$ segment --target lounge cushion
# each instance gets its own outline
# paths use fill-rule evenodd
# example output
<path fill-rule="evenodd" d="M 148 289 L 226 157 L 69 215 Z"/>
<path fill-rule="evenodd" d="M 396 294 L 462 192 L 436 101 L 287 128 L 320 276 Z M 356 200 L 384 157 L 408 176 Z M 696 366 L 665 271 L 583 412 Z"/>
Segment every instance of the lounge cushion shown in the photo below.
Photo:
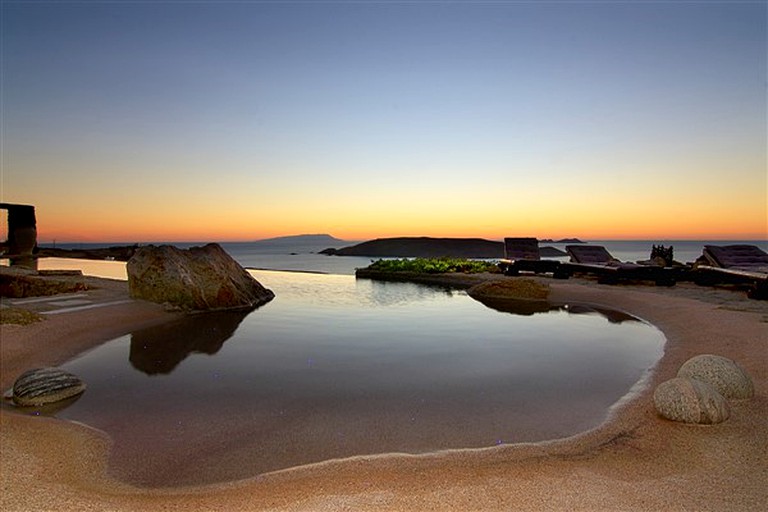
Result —
<path fill-rule="evenodd" d="M 707 260 L 714 266 L 728 269 L 749 270 L 765 272 L 768 267 L 768 254 L 756 246 L 752 245 L 733 245 L 725 246 L 705 245 L 703 253 Z"/>
<path fill-rule="evenodd" d="M 576 263 L 589 264 L 606 264 L 617 261 L 603 246 L 593 245 L 566 245 L 566 250 L 571 257 L 571 260 Z"/>
<path fill-rule="evenodd" d="M 505 238 L 505 257 L 510 260 L 540 260 L 540 253 L 537 238 Z"/>

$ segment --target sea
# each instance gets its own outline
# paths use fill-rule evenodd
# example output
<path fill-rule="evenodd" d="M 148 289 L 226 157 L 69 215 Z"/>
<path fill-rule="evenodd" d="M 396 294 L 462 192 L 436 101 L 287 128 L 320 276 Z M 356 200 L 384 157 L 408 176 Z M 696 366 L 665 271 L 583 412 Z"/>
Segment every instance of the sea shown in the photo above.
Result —
<path fill-rule="evenodd" d="M 329 248 L 328 243 L 314 244 L 301 241 L 294 242 L 280 240 L 276 241 L 232 242 L 218 242 L 242 267 L 255 270 L 272 270 L 347 275 L 354 275 L 356 268 L 363 268 L 379 258 L 373 257 L 341 256 L 319 254 L 323 250 Z M 744 244 L 756 245 L 768 253 L 768 240 L 636 240 L 588 240 L 587 244 L 604 246 L 614 257 L 622 261 L 635 262 L 649 259 L 652 245 L 673 246 L 675 260 L 684 263 L 691 263 L 701 256 L 705 245 L 721 245 Z M 66 249 L 91 249 L 130 244 L 101 242 L 103 243 L 61 243 L 53 244 L 39 243 L 40 247 L 54 247 Z M 182 249 L 206 244 L 204 242 L 167 242 Z M 567 244 L 542 242 L 540 246 L 555 247 L 564 251 Z M 359 241 L 342 241 L 332 248 L 338 249 L 359 243 Z M 566 261 L 568 257 L 552 258 Z M 153 242 L 155 246 L 162 242 Z"/>

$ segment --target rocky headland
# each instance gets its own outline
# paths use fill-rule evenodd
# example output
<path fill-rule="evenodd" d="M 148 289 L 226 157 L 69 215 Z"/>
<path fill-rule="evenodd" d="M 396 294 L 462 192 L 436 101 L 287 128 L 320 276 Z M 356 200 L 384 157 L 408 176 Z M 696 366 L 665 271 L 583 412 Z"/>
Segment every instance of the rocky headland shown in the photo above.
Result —
<path fill-rule="evenodd" d="M 501 258 L 505 256 L 503 242 L 477 238 L 443 238 L 421 237 L 398 237 L 394 238 L 381 238 L 338 249 L 327 249 L 321 252 L 324 254 L 342 256 L 393 257 L 426 257 L 485 258 Z M 541 247 L 540 251 L 542 257 L 557 257 L 567 255 L 562 251 L 552 247 Z"/>

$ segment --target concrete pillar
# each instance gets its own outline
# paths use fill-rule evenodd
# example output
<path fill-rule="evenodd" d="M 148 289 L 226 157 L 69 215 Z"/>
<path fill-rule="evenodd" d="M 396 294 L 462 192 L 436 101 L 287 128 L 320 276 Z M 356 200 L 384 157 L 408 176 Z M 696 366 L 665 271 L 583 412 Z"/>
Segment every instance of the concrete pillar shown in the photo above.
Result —
<path fill-rule="evenodd" d="M 37 246 L 37 241 L 36 220 L 34 206 L 28 205 L 21 205 L 5 203 L 0 203 L 0 209 L 4 209 L 8 210 L 8 238 L 7 242 L 8 252 L 10 256 L 31 257 Z"/>

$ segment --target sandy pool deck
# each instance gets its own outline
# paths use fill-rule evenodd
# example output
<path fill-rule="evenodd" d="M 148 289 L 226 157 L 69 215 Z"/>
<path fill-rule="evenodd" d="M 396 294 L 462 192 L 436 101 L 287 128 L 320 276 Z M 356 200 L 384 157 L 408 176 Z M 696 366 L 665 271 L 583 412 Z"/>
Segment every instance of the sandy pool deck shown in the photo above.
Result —
<path fill-rule="evenodd" d="M 749 300 L 740 292 L 697 287 L 683 282 L 669 289 L 641 286 L 605 286 L 573 278 L 565 282 L 546 280 L 552 287 L 552 301 L 591 303 L 627 311 L 660 327 L 667 337 L 664 355 L 641 391 L 616 407 L 610 419 L 596 429 L 564 440 L 414 456 L 394 454 L 334 461 L 282 471 L 235 482 L 195 488 L 140 489 L 112 479 L 106 471 L 110 442 L 102 433 L 84 426 L 49 418 L 26 416 L 0 410 L 0 510 L 131 510 L 274 510 L 289 511 L 356 510 L 450 511 L 489 510 L 764 510 L 768 504 L 768 301 Z M 177 318 L 157 305 L 136 301 L 49 316 L 45 321 L 26 326 L 0 325 L 0 385 L 7 390 L 21 371 L 32 367 L 59 364 L 106 341 L 140 328 Z M 715 426 L 690 426 L 666 421 L 655 414 L 651 395 L 657 384 L 674 377 L 682 362 L 704 352 L 736 359 L 753 377 L 756 394 L 752 400 L 731 402 L 731 419 Z M 127 285 L 114 281 L 94 280 L 107 302 L 127 296 Z M 205 453 L 196 462 L 205 466 Z"/>

